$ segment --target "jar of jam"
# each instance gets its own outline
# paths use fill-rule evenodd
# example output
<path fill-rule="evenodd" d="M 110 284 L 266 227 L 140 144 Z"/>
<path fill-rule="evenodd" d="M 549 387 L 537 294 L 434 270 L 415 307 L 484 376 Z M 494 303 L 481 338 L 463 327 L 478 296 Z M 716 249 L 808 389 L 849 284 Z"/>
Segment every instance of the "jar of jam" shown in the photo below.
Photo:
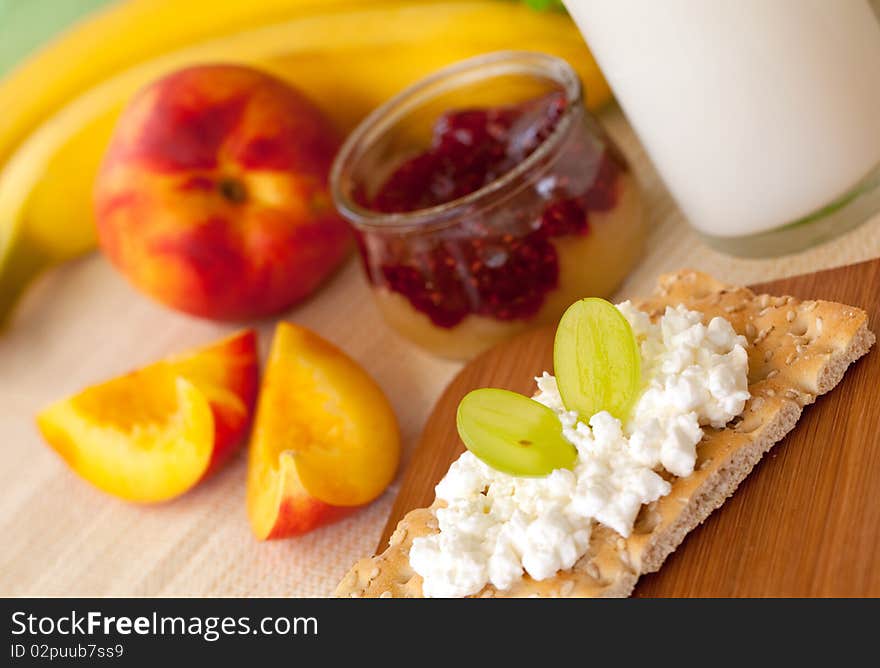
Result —
<path fill-rule="evenodd" d="M 408 339 L 441 356 L 463 359 L 536 324 L 555 322 L 572 302 L 586 296 L 608 296 L 640 256 L 644 234 L 639 189 L 623 157 L 584 107 L 581 86 L 574 70 L 563 60 L 540 53 L 504 51 L 467 60 L 442 70 L 404 91 L 368 116 L 344 143 L 331 172 L 331 185 L 335 204 L 355 229 L 366 275 L 378 305 L 390 325 Z"/>

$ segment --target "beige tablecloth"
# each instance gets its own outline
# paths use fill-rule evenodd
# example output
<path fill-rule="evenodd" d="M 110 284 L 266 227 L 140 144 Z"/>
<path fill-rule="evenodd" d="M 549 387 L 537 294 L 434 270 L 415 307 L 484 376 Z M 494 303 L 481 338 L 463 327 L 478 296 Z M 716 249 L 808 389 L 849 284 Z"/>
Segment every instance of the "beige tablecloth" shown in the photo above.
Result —
<path fill-rule="evenodd" d="M 97 254 L 62 267 L 41 279 L 29 292 L 9 330 L 0 335 L 0 441 L 4 447 L 0 477 L 0 595 L 168 595 L 327 596 L 351 564 L 374 548 L 396 491 L 396 483 L 377 502 L 344 521 L 301 538 L 260 544 L 251 537 L 245 513 L 245 458 L 243 452 L 215 477 L 180 499 L 155 507 L 136 507 L 105 496 L 79 479 L 42 442 L 33 424 L 33 414 L 50 401 L 134 367 L 219 337 L 232 328 L 193 319 L 165 310 L 137 294 Z M 313 328 L 345 349 L 374 375 L 392 400 L 400 420 L 407 452 L 411 450 L 435 399 L 460 366 L 455 363 L 434 359 L 399 339 L 386 328 L 372 304 L 355 260 L 351 262 L 312 300 L 286 314 L 286 318 Z M 612 108 L 602 119 L 630 158 L 646 192 L 649 230 L 648 255 L 619 291 L 621 298 L 650 290 L 658 273 L 686 266 L 710 271 L 723 280 L 746 283 L 800 273 L 880 256 L 880 216 L 836 241 L 794 256 L 768 260 L 743 260 L 721 255 L 705 247 L 688 228 L 619 112 Z M 263 354 L 271 338 L 272 323 L 259 324 Z"/>

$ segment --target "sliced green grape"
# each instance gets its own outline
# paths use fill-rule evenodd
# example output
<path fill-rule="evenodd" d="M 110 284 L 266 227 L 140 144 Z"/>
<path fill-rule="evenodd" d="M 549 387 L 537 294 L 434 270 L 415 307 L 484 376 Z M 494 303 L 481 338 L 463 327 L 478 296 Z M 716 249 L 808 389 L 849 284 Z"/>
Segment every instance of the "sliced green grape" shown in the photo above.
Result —
<path fill-rule="evenodd" d="M 577 455 L 576 448 L 562 436 L 562 426 L 556 414 L 549 408 L 527 397 L 510 391 L 498 389 L 478 389 L 467 394 L 458 406 L 457 423 L 459 435 L 468 449 L 486 464 L 499 471 L 517 476 L 544 476 L 558 468 L 573 468 Z"/>
<path fill-rule="evenodd" d="M 600 298 L 586 298 L 572 304 L 561 318 L 556 334 L 554 348 L 554 369 L 561 398 L 566 408 L 577 412 L 581 420 L 586 422 L 596 413 L 605 410 L 622 421 L 627 419 L 641 388 L 641 361 L 638 343 L 627 320 L 613 304 Z"/>

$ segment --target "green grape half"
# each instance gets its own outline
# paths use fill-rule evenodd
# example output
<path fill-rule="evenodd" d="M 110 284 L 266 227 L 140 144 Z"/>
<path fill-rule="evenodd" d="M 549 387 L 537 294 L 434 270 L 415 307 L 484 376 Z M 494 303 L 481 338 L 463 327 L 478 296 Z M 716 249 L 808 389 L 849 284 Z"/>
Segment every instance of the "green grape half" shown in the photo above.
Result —
<path fill-rule="evenodd" d="M 516 476 L 544 476 L 559 468 L 573 468 L 577 457 L 577 449 L 562 435 L 562 426 L 556 414 L 549 408 L 525 396 L 503 389 L 478 389 L 467 394 L 458 406 L 457 423 L 459 435 L 468 449 L 486 464 L 499 471 Z"/>
<path fill-rule="evenodd" d="M 572 304 L 562 316 L 555 336 L 554 353 L 554 369 L 561 398 L 566 408 L 577 412 L 581 420 L 585 422 L 604 409 L 625 423 L 641 388 L 641 361 L 638 343 L 627 320 L 613 304 L 600 298 L 586 298 Z"/>

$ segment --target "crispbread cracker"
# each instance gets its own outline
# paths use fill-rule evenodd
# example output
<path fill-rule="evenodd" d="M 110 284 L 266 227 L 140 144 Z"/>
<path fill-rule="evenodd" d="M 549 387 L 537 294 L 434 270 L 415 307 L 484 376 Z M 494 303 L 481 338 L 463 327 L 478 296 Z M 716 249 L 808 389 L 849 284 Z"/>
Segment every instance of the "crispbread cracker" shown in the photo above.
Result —
<path fill-rule="evenodd" d="M 477 596 L 541 596 L 622 597 L 630 595 L 640 574 L 656 571 L 686 535 L 729 497 L 764 454 L 793 428 L 804 407 L 838 384 L 848 366 L 867 352 L 876 338 L 867 326 L 867 314 L 860 309 L 833 302 L 756 295 L 747 288 L 727 286 L 699 272 L 684 271 L 662 276 L 654 296 L 633 303 L 656 319 L 668 305 L 684 304 L 687 308 L 703 312 L 706 324 L 713 316 L 723 316 L 748 340 L 750 398 L 741 415 L 722 429 L 704 428 L 704 436 L 697 449 L 697 463 L 693 474 L 684 478 L 667 477 L 673 485 L 670 494 L 642 508 L 630 537 L 626 539 L 600 524 L 594 525 L 589 551 L 571 569 L 541 582 L 526 576 L 509 590 L 500 591 L 488 584 Z M 436 532 L 438 524 L 430 509 L 415 509 L 402 518 L 384 553 L 359 561 L 338 585 L 336 596 L 421 597 L 421 579 L 409 565 L 408 552 L 414 538 Z"/>

